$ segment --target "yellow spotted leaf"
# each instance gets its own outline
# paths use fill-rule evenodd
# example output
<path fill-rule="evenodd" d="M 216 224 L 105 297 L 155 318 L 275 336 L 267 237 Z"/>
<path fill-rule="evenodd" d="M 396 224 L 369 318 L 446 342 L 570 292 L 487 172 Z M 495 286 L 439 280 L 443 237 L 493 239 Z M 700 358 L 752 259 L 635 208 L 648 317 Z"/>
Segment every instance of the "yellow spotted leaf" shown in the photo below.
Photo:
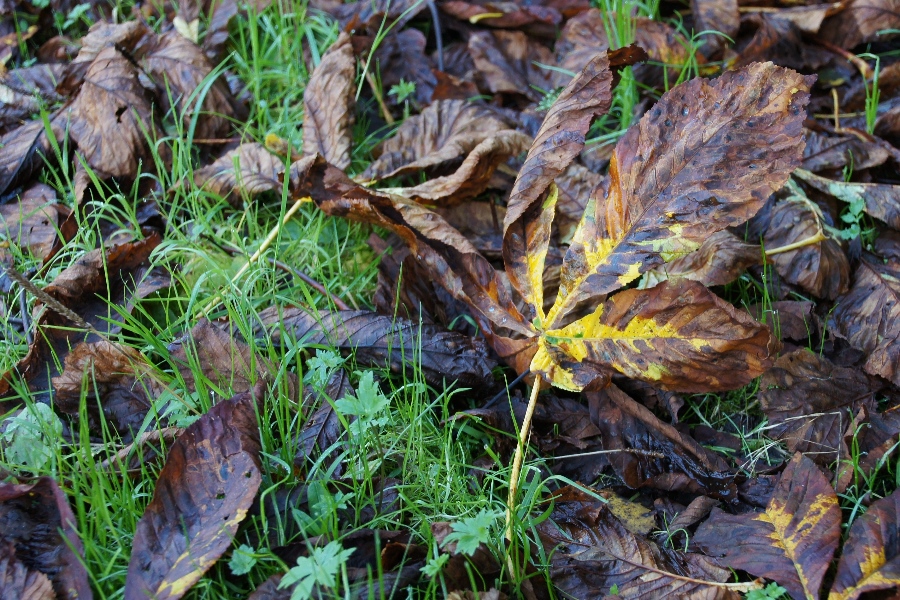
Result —
<path fill-rule="evenodd" d="M 153 497 L 136 527 L 124 596 L 125 600 L 175 600 L 182 597 L 231 545 L 233 536 L 254 500 L 261 481 L 259 457 L 260 446 L 254 392 L 246 392 L 218 404 L 185 430 L 173 445 L 158 479 Z"/>
<path fill-rule="evenodd" d="M 713 81 L 697 78 L 670 90 L 617 143 L 606 180 L 592 194 L 563 262 L 559 295 L 547 318 L 547 326 L 556 328 L 568 321 L 567 317 L 580 306 L 627 285 L 645 271 L 693 251 L 712 233 L 741 223 L 757 212 L 769 196 L 784 184 L 803 156 L 802 125 L 812 79 L 769 63 L 757 63 L 725 74 Z"/>
<path fill-rule="evenodd" d="M 798 453 L 787 465 L 764 512 L 732 515 L 715 508 L 709 519 L 699 527 L 692 541 L 708 555 L 719 557 L 719 562 L 732 568 L 744 570 L 754 576 L 772 579 L 785 587 L 793 599 L 818 599 L 822 582 L 840 540 L 841 512 L 836 494 L 826 478 L 811 460 Z"/>
<path fill-rule="evenodd" d="M 891 495 L 872 504 L 863 516 L 854 521 L 840 560 L 834 582 L 828 600 L 856 600 L 862 593 L 900 587 L 900 534 L 898 534 L 897 524 L 900 517 L 900 490 L 896 490 Z"/>
<path fill-rule="evenodd" d="M 545 331 L 531 366 L 532 371 L 542 373 L 557 386 L 577 392 L 591 383 L 590 378 L 610 367 L 631 378 L 647 381 L 668 390 L 690 392 L 733 389 L 745 385 L 772 365 L 769 355 L 771 340 L 768 329 L 715 295 L 700 283 L 690 280 L 666 281 L 648 290 L 629 290 L 619 293 L 599 306 L 596 311 L 562 328 Z"/>

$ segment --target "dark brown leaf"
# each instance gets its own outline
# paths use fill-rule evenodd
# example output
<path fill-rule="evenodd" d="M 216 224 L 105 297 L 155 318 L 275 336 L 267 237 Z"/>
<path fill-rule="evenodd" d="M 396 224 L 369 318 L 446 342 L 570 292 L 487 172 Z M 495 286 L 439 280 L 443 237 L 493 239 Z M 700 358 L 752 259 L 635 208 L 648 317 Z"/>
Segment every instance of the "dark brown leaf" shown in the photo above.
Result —
<path fill-rule="evenodd" d="M 387 90 L 403 81 L 415 84 L 415 99 L 420 106 L 427 106 L 431 101 L 438 79 L 434 72 L 435 65 L 425 52 L 426 40 L 425 35 L 416 29 L 405 29 L 382 39 L 374 55 L 374 64 L 378 66 L 383 90 Z M 387 94 L 385 100 L 393 105 L 401 105 L 396 95 Z"/>
<path fill-rule="evenodd" d="M 468 47 L 473 61 L 484 83 L 479 85 L 485 92 L 522 95 L 534 102 L 540 101 L 545 93 L 553 90 L 558 86 L 552 70 L 538 65 L 554 65 L 554 58 L 549 48 L 528 38 L 524 32 L 499 30 L 497 31 L 478 31 L 469 36 Z"/>
<path fill-rule="evenodd" d="M 15 547 L 15 558 L 27 570 L 45 575 L 52 584 L 54 594 L 48 597 L 69 600 L 90 600 L 92 596 L 88 581 L 88 575 L 83 564 L 83 545 L 76 532 L 76 519 L 63 493 L 51 477 L 41 477 L 28 484 L 0 483 L 0 547 Z M 45 590 L 36 575 L 26 575 L 32 582 L 31 587 L 35 592 Z M 8 592 L 4 586 L 1 591 Z"/>
<path fill-rule="evenodd" d="M 491 373 L 494 363 L 488 357 L 484 346 L 472 338 L 408 320 L 379 315 L 368 311 L 324 311 L 314 314 L 301 309 L 272 307 L 261 312 L 259 317 L 276 344 L 283 342 L 283 332 L 297 340 L 303 340 L 305 344 L 326 344 L 336 347 L 343 353 L 353 352 L 356 364 L 374 367 L 388 367 L 394 372 L 401 373 L 412 360 L 421 361 L 421 368 L 428 382 L 440 384 L 444 381 L 458 381 L 462 387 L 485 387 L 492 383 Z"/>
<path fill-rule="evenodd" d="M 440 3 L 441 11 L 457 19 L 469 21 L 484 26 L 496 28 L 522 30 L 532 35 L 537 35 L 549 33 L 551 38 L 562 20 L 562 16 L 559 10 L 551 6 L 543 6 L 541 2 L 481 1 L 446 0 Z"/>
<path fill-rule="evenodd" d="M 188 428 L 174 443 L 158 479 L 153 498 L 137 525 L 125 588 L 125 600 L 143 600 L 149 597 L 173 600 L 182 597 L 231 545 L 231 539 L 252 504 L 261 481 L 259 456 L 260 448 L 254 393 L 245 393 L 218 404 Z"/>
<path fill-rule="evenodd" d="M 800 454 L 796 454 L 782 474 L 774 494 L 764 512 L 730 515 L 718 509 L 698 529 L 692 541 L 708 554 L 721 557 L 720 561 L 728 566 L 777 581 L 795 599 L 818 598 L 823 579 L 840 540 L 841 513 L 837 498 L 829 482 L 814 463 Z"/>
<path fill-rule="evenodd" d="M 63 100 L 55 91 L 57 79 L 62 75 L 62 67 L 58 65 L 35 65 L 35 66 L 10 70 L 0 78 L 0 133 L 4 133 L 30 119 L 31 115 L 39 113 L 44 106 Z"/>
<path fill-rule="evenodd" d="M 306 402 L 318 402 L 318 406 L 305 422 L 300 432 L 298 448 L 293 462 L 295 469 L 301 470 L 306 468 L 308 460 L 315 460 L 341 438 L 344 430 L 333 403 L 344 398 L 349 395 L 354 395 L 354 391 L 349 381 L 349 377 L 344 369 L 340 369 L 334 373 L 324 389 L 320 392 L 314 390 Z M 339 466 L 333 473 L 333 477 L 340 477 L 342 470 Z"/>
<path fill-rule="evenodd" d="M 134 51 L 138 44 L 147 38 L 150 32 L 146 25 L 140 21 L 134 20 L 118 24 L 101 21 L 92 25 L 88 33 L 81 40 L 81 46 L 76 57 L 66 67 L 65 74 L 57 89 L 62 95 L 73 95 L 81 85 L 88 71 L 103 50 L 118 47 L 128 52 Z"/>
<path fill-rule="evenodd" d="M 0 232 L 8 240 L 42 260 L 48 259 L 66 240 L 59 240 L 59 233 L 65 221 L 72 212 L 69 208 L 56 202 L 56 191 L 44 184 L 35 184 L 21 195 L 18 202 L 0 206 Z"/>
<path fill-rule="evenodd" d="M 593 422 L 601 431 L 605 450 L 623 450 L 609 455 L 608 459 L 618 476 L 631 488 L 651 487 L 656 489 L 689 491 L 727 500 L 733 500 L 737 494 L 732 473 L 722 459 L 670 425 L 663 423 L 646 408 L 636 402 L 613 385 L 600 392 L 588 394 Z M 661 454 L 664 458 L 627 452 L 628 449 Z"/>
<path fill-rule="evenodd" d="M 248 596 L 247 600 L 290 600 L 293 590 L 289 587 L 283 589 L 279 589 L 279 585 L 284 574 L 279 573 L 272 576 L 257 587 L 255 591 Z"/>
<path fill-rule="evenodd" d="M 359 0 L 345 4 L 339 1 L 329 0 L 312 0 L 310 6 L 326 11 L 338 20 L 342 28 L 346 28 L 351 23 L 357 24 L 358 28 L 373 28 L 377 30 L 380 26 L 388 26 L 400 29 L 403 25 L 422 11 L 426 9 L 426 3 L 419 0 Z"/>
<path fill-rule="evenodd" d="M 864 515 L 856 519 L 853 523 L 839 563 L 834 582 L 828 600 L 856 600 L 862 593 L 900 587 L 900 538 L 897 533 L 897 524 L 900 517 L 900 491 L 896 491 L 888 497 L 878 500 L 869 507 Z"/>
<path fill-rule="evenodd" d="M 23 184 L 42 168 L 46 160 L 52 158 L 52 147 L 48 134 L 49 130 L 58 141 L 65 138 L 64 122 L 56 114 L 50 119 L 49 128 L 43 120 L 34 120 L 3 135 L 0 139 L 0 194 L 5 193 L 15 187 Z"/>
<path fill-rule="evenodd" d="M 724 230 L 715 233 L 704 241 L 697 250 L 674 260 L 648 273 L 647 287 L 651 287 L 661 280 L 683 278 L 697 281 L 707 286 L 725 285 L 738 278 L 748 267 L 760 264 L 763 259 L 763 251 L 760 246 L 747 243 L 728 231 Z"/>
<path fill-rule="evenodd" d="M 90 166 L 104 177 L 118 177 L 135 178 L 142 164 L 153 165 L 149 145 L 155 141 L 156 132 L 151 99 L 138 79 L 138 69 L 116 47 L 108 47 L 100 52 L 87 70 L 77 96 L 64 112 L 69 120 L 69 133 Z"/>
<path fill-rule="evenodd" d="M 843 437 L 860 407 L 865 406 L 871 411 L 875 404 L 875 393 L 883 386 L 858 370 L 836 366 L 827 359 L 803 348 L 779 357 L 772 368 L 763 375 L 760 381 L 759 400 L 772 428 L 769 433 L 773 438 L 784 441 L 791 452 L 802 452 L 820 464 L 831 464 L 838 458 L 848 458 L 841 454 Z"/>
<path fill-rule="evenodd" d="M 561 68 L 577 74 L 583 70 L 586 65 L 600 53 L 608 49 L 609 45 L 602 14 L 597 8 L 591 8 L 567 20 L 555 45 L 556 65 Z"/>
<path fill-rule="evenodd" d="M 350 166 L 351 128 L 355 118 L 355 59 L 349 35 L 343 32 L 322 57 L 320 64 L 314 70 L 304 91 L 303 153 L 307 155 L 319 153 L 330 163 L 341 169 Z"/>
<path fill-rule="evenodd" d="M 251 199 L 262 192 L 279 191 L 284 187 L 280 179 L 285 169 L 284 160 L 268 151 L 264 145 L 253 142 L 242 144 L 235 149 L 228 152 L 211 164 L 194 171 L 194 183 L 215 196 L 220 196 L 237 209 L 243 208 L 244 198 Z"/>
<path fill-rule="evenodd" d="M 196 44 L 175 31 L 171 31 L 158 38 L 154 46 L 140 62 L 146 73 L 152 77 L 157 89 L 157 94 L 167 108 L 172 108 L 183 121 L 187 134 L 198 139 L 206 139 L 227 137 L 232 127 L 230 120 L 236 118 L 235 103 L 223 78 L 216 79 L 210 86 L 208 79 L 213 69 L 212 65 Z M 193 95 L 203 86 L 199 98 Z M 169 107 L 170 99 L 175 103 Z M 203 101 L 197 106 L 200 97 Z M 196 125 L 192 122 L 196 118 Z"/>
<path fill-rule="evenodd" d="M 848 165 L 853 165 L 853 169 L 857 171 L 881 165 L 889 159 L 889 153 L 883 146 L 865 141 L 854 135 L 830 135 L 812 130 L 807 130 L 802 168 L 813 173 L 830 170 L 841 169 Z"/>
<path fill-rule="evenodd" d="M 801 195 L 795 194 L 776 203 L 771 213 L 771 219 L 763 239 L 765 248 L 779 275 L 787 282 L 798 286 L 816 297 L 832 300 L 848 290 L 850 275 L 849 262 L 840 245 L 835 239 L 825 236 L 825 219 L 818 206 Z M 786 252 L 780 252 L 779 249 L 816 237 L 819 233 L 826 239 Z"/>
<path fill-rule="evenodd" d="M 736 38 L 741 23 L 737 0 L 691 0 L 691 9 L 694 20 L 694 32 L 717 32 L 723 35 L 707 35 L 703 38 L 704 44 L 702 48 L 707 57 L 716 52 L 729 42 L 724 36 L 732 39 Z"/>
<path fill-rule="evenodd" d="M 855 273 L 850 291 L 838 299 L 833 316 L 839 334 L 849 341 L 851 345 L 867 354 L 867 359 L 864 367 L 867 373 L 884 377 L 900 385 L 900 297 L 900 265 L 895 261 L 885 262 L 865 253 Z"/>
<path fill-rule="evenodd" d="M 14 546 L 10 543 L 0 543 L 0 589 L 3 593 L 2 598 L 12 600 L 56 600 L 56 596 L 51 583 L 45 574 L 27 568 L 17 559 Z"/>
<path fill-rule="evenodd" d="M 900 13 L 895 0 L 850 0 L 839 13 L 826 19 L 819 32 L 820 37 L 844 49 L 851 49 L 859 43 L 885 39 L 877 33 L 883 30 L 900 28 Z"/>
<path fill-rule="evenodd" d="M 806 301 L 776 301 L 767 306 L 758 304 L 748 307 L 749 312 L 756 320 L 769 324 L 774 332 L 780 332 L 781 339 L 789 339 L 797 341 L 807 339 L 818 332 L 818 322 L 813 312 L 815 307 L 814 303 Z"/>
<path fill-rule="evenodd" d="M 830 180 L 799 169 L 795 173 L 800 179 L 821 191 L 847 203 L 862 202 L 866 213 L 886 223 L 895 230 L 900 230 L 900 186 L 885 184 L 847 182 Z"/>

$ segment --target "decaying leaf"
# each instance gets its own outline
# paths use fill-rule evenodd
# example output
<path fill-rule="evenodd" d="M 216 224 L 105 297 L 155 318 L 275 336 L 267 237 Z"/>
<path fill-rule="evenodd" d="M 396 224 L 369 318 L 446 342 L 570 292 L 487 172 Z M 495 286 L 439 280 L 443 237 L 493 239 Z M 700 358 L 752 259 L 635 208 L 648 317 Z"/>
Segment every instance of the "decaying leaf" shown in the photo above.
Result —
<path fill-rule="evenodd" d="M 353 352 L 357 364 L 375 367 L 388 367 L 395 372 L 402 372 L 412 360 L 422 360 L 420 366 L 429 382 L 440 383 L 445 379 L 458 381 L 463 387 L 483 387 L 491 382 L 490 371 L 494 365 L 487 355 L 485 347 L 472 338 L 408 320 L 380 315 L 367 311 L 321 311 L 316 314 L 302 309 L 273 307 L 260 312 L 259 319 L 268 329 L 274 343 L 283 343 L 284 333 L 307 345 L 324 344 L 338 348 L 343 353 Z"/>
<path fill-rule="evenodd" d="M 735 38 L 741 23 L 737 0 L 691 0 L 691 9 L 694 16 L 694 30 L 698 32 L 717 32 L 717 35 L 708 35 L 704 37 L 704 44 L 702 48 L 707 56 L 720 49 L 728 42 L 727 38 Z"/>
<path fill-rule="evenodd" d="M 744 570 L 755 576 L 763 576 L 779 582 L 794 599 L 818 598 L 825 573 L 837 548 L 840 538 L 841 511 L 834 491 L 826 478 L 811 460 L 797 453 L 782 473 L 775 491 L 764 512 L 730 515 L 718 509 L 698 529 L 693 540 L 707 554 L 720 557 L 721 562 L 733 568 Z"/>
<path fill-rule="evenodd" d="M 13 584 L 18 580 L 24 589 L 36 594 L 35 598 L 57 598 L 63 600 L 90 600 L 92 596 L 87 573 L 83 564 L 83 545 L 76 532 L 76 519 L 56 481 L 49 477 L 39 477 L 31 483 L 24 484 L 0 483 L 0 567 L 6 562 L 7 576 L 14 575 Z M 12 593 L 15 587 L 2 587 L 3 594 Z M 47 593 L 45 580 L 52 582 L 52 591 Z M 21 596 L 8 596 L 15 599 Z M 0 574 L 0 583 L 4 583 Z"/>
<path fill-rule="evenodd" d="M 842 11 L 826 19 L 820 30 L 819 36 L 842 48 L 849 49 L 863 42 L 876 40 L 879 36 L 879 32 L 894 29 L 900 29 L 900 15 L 894 0 L 851 0 L 844 5 Z"/>
<path fill-rule="evenodd" d="M 485 90 L 494 93 L 522 94 L 534 102 L 540 101 L 544 93 L 554 90 L 557 86 L 553 71 L 539 65 L 551 65 L 555 62 L 549 48 L 528 38 L 523 32 L 517 31 L 496 30 L 494 31 L 478 31 L 471 35 L 468 42 L 469 52 L 483 82 Z"/>
<path fill-rule="evenodd" d="M 898 556 L 900 556 L 900 542 L 897 535 L 897 524 L 900 517 L 900 491 L 894 491 L 891 495 L 873 503 L 862 516 L 853 522 L 836 572 L 833 586 L 829 595 L 829 600 L 854 600 L 864 593 L 874 591 L 900 587 L 900 576 Z"/>
<path fill-rule="evenodd" d="M 813 174 L 799 168 L 794 174 L 813 187 L 823 192 L 850 204 L 861 203 L 866 213 L 884 222 L 896 230 L 900 230 L 900 186 L 884 184 L 859 183 L 830 180 Z"/>
<path fill-rule="evenodd" d="M 872 255 L 864 254 L 858 266 L 849 292 L 837 300 L 833 316 L 839 334 L 850 342 L 852 346 L 866 353 L 867 357 L 864 367 L 867 373 L 881 376 L 900 385 L 900 296 L 900 265 L 895 261 L 884 261 Z"/>
<path fill-rule="evenodd" d="M 305 422 L 300 432 L 298 448 L 294 460 L 294 467 L 299 470 L 306 468 L 307 460 L 314 460 L 340 439 L 344 432 L 343 427 L 333 403 L 355 393 L 345 369 L 338 369 L 332 376 L 323 391 L 314 390 L 310 395 L 309 401 L 314 402 L 318 400 L 318 406 Z M 336 467 L 334 476 L 339 477 L 343 469 Z"/>
<path fill-rule="evenodd" d="M 344 169 L 350 165 L 351 128 L 355 118 L 355 91 L 354 84 L 356 69 L 352 45 L 348 34 L 343 32 L 323 56 L 320 63 L 313 72 L 304 92 L 303 152 L 308 155 L 319 153 L 338 168 Z"/>
<path fill-rule="evenodd" d="M 763 374 L 760 383 L 759 400 L 772 428 L 768 435 L 785 442 L 791 452 L 802 452 L 820 464 L 831 464 L 841 456 L 843 438 L 858 410 L 865 405 L 869 411 L 874 410 L 875 394 L 882 386 L 858 370 L 837 366 L 807 349 L 803 348 L 777 358 L 773 368 Z"/>
<path fill-rule="evenodd" d="M 254 393 L 244 393 L 216 405 L 183 433 L 172 446 L 156 485 L 154 496 L 137 525 L 125 588 L 125 600 L 143 600 L 148 597 L 171 600 L 182 597 L 231 545 L 231 539 L 252 504 L 261 481 L 259 452 L 260 446 Z"/>
<path fill-rule="evenodd" d="M 66 220 L 72 212 L 69 208 L 56 202 L 56 192 L 46 184 L 35 184 L 21 195 L 18 202 L 0 206 L 0 237 L 11 241 L 21 248 L 30 251 L 34 256 L 43 260 L 51 256 L 66 240 L 61 240 L 59 235 Z"/>
<path fill-rule="evenodd" d="M 699 282 L 707 286 L 725 285 L 738 278 L 748 267 L 759 264 L 763 258 L 763 251 L 760 246 L 745 242 L 730 232 L 725 230 L 714 233 L 705 240 L 696 251 L 676 259 L 647 273 L 647 287 L 651 287 L 660 281 L 683 278 Z"/>
<path fill-rule="evenodd" d="M 42 120 L 35 120 L 25 124 L 3 135 L 0 139 L 0 193 L 4 193 L 27 180 L 43 166 L 45 159 L 52 157 L 52 146 L 50 140 L 50 134 L 58 140 L 64 138 L 64 127 L 59 118 L 52 118 L 46 123 Z"/>
<path fill-rule="evenodd" d="M 56 596 L 51 583 L 47 576 L 41 572 L 29 569 L 17 559 L 14 546 L 9 543 L 0 543 L 0 587 L 9 598 L 28 600 L 56 600 Z"/>
<path fill-rule="evenodd" d="M 210 193 L 223 198 L 238 210 L 243 206 L 243 196 L 250 198 L 264 192 L 281 190 L 284 184 L 279 180 L 285 169 L 284 160 L 270 152 L 264 145 L 257 143 L 246 143 L 227 153 L 212 163 L 194 172 L 194 183 Z"/>

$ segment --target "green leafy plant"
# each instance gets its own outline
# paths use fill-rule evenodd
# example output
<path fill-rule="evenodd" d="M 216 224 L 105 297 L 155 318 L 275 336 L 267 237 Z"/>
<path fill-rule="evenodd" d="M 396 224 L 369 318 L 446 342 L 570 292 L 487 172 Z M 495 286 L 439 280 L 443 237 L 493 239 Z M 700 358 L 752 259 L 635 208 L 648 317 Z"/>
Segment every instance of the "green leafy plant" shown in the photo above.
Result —
<path fill-rule="evenodd" d="M 334 589 L 337 585 L 337 576 L 339 572 L 356 549 L 344 549 L 339 541 L 331 541 L 326 546 L 318 548 L 312 548 L 308 557 L 301 556 L 297 560 L 297 565 L 289 570 L 283 577 L 278 586 L 281 590 L 295 584 L 291 594 L 291 600 L 307 600 L 311 598 L 313 590 L 316 585 L 329 589 Z"/>
<path fill-rule="evenodd" d="M 478 514 L 453 523 L 452 527 L 453 531 L 446 537 L 446 542 L 456 542 L 457 550 L 469 556 L 473 555 L 482 544 L 488 544 L 495 539 L 494 527 L 503 514 L 482 509 Z"/>

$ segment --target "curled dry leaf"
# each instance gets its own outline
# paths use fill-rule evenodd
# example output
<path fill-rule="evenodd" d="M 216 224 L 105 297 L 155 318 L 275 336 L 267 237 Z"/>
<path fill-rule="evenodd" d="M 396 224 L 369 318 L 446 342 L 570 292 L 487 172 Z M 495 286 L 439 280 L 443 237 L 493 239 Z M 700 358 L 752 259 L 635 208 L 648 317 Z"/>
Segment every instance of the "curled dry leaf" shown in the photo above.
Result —
<path fill-rule="evenodd" d="M 193 119 L 197 118 L 196 126 L 193 130 L 193 138 L 206 139 L 226 137 L 231 129 L 230 120 L 236 117 L 235 103 L 223 78 L 218 78 L 207 87 L 209 77 L 212 71 L 212 65 L 196 44 L 175 31 L 170 31 L 157 39 L 153 47 L 142 59 L 141 64 L 147 74 L 153 79 L 157 89 L 157 95 L 167 106 L 170 98 L 174 101 L 174 108 L 183 121 L 186 129 L 190 134 Z M 202 85 L 206 88 L 202 90 L 202 102 L 198 108 L 195 93 Z"/>
<path fill-rule="evenodd" d="M 567 20 L 555 45 L 556 65 L 560 68 L 576 73 L 580 72 L 583 68 L 601 52 L 608 49 L 609 45 L 602 14 L 597 8 L 590 8 Z"/>
<path fill-rule="evenodd" d="M 591 404 L 591 420 L 601 431 L 605 450 L 622 450 L 607 456 L 616 474 L 631 488 L 651 487 L 657 489 L 685 491 L 702 494 L 730 501 L 737 497 L 733 474 L 724 460 L 672 426 L 662 422 L 647 408 L 639 404 L 612 384 L 602 391 L 587 395 Z M 632 448 L 645 454 L 629 453 Z M 647 452 L 659 454 L 660 457 L 649 456 Z"/>
<path fill-rule="evenodd" d="M 705 240 L 696 251 L 676 259 L 647 273 L 647 287 L 651 287 L 660 281 L 683 278 L 699 282 L 707 286 L 715 286 L 724 285 L 737 279 L 748 267 L 760 264 L 763 258 L 763 249 L 758 245 L 747 243 L 728 231 L 724 230 L 715 233 Z"/>
<path fill-rule="evenodd" d="M 861 204 L 866 213 L 884 222 L 896 230 L 900 230 L 900 186 L 885 184 L 844 182 L 827 179 L 799 169 L 794 174 L 816 189 L 850 204 Z"/>
<path fill-rule="evenodd" d="M 379 69 L 382 89 L 388 90 L 402 81 L 415 84 L 414 98 L 420 106 L 427 106 L 431 101 L 438 80 L 434 70 L 434 63 L 425 52 L 426 36 L 417 29 L 405 29 L 398 32 L 390 34 L 382 40 L 375 51 L 374 63 Z M 387 93 L 386 101 L 393 105 L 402 104 L 396 95 Z"/>
<path fill-rule="evenodd" d="M 739 597 L 736 591 L 720 584 L 730 578 L 731 573 L 708 557 L 664 549 L 631 532 L 612 512 L 607 503 L 589 499 L 557 502 L 549 519 L 538 525 L 539 534 L 546 551 L 550 554 L 550 578 L 554 586 L 567 597 L 592 600 L 606 597 L 612 587 L 617 588 L 617 597 L 633 599 L 646 598 L 678 597 L 682 598 L 735 599 Z"/>
<path fill-rule="evenodd" d="M 228 152 L 213 163 L 194 171 L 194 183 L 215 196 L 224 198 L 236 209 L 242 208 L 244 196 L 251 198 L 264 192 L 282 190 L 283 184 L 280 180 L 285 168 L 283 159 L 271 153 L 264 145 L 255 142 L 242 144 L 237 148 Z"/>
<path fill-rule="evenodd" d="M 533 102 L 539 102 L 545 93 L 554 90 L 558 85 L 553 71 L 538 65 L 552 65 L 554 61 L 553 55 L 548 47 L 531 39 L 522 31 L 477 31 L 470 36 L 468 42 L 469 52 L 483 82 L 478 84 L 487 92 L 523 95 Z"/>
<path fill-rule="evenodd" d="M 286 308 L 272 307 L 261 312 L 259 317 L 275 343 L 283 343 L 283 332 L 307 344 L 326 344 L 337 348 L 343 353 L 353 352 L 356 364 L 377 367 L 388 367 L 395 372 L 402 372 L 415 356 L 427 380 L 433 383 L 440 383 L 445 379 L 458 381 L 464 387 L 483 387 L 490 384 L 493 361 L 488 358 L 485 347 L 475 340 L 466 336 L 409 320 L 380 315 L 367 311 L 321 311 L 317 314 L 298 308 Z"/>
<path fill-rule="evenodd" d="M 184 595 L 231 545 L 232 538 L 254 500 L 261 481 L 259 452 L 260 446 L 254 393 L 245 393 L 218 404 L 183 432 L 172 446 L 156 485 L 153 497 L 137 525 L 123 598 L 127 600 L 143 600 L 148 597 L 164 600 L 176 600 Z"/>
<path fill-rule="evenodd" d="M 732 515 L 715 508 L 708 521 L 700 525 L 692 541 L 708 554 L 719 557 L 721 562 L 730 567 L 747 571 L 752 575 L 773 579 L 786 588 L 793 599 L 818 598 L 823 579 L 840 540 L 841 511 L 834 491 L 826 478 L 811 460 L 796 453 L 782 474 L 775 491 L 764 512 Z"/>
<path fill-rule="evenodd" d="M 81 40 L 81 46 L 76 57 L 66 67 L 63 78 L 57 88 L 63 95 L 74 95 L 83 82 L 87 72 L 91 67 L 96 59 L 103 50 L 118 47 L 129 53 L 133 52 L 141 41 L 146 40 L 150 33 L 149 29 L 140 21 L 136 20 L 118 24 L 101 21 L 92 25 L 89 31 Z"/>
<path fill-rule="evenodd" d="M 870 254 L 864 254 L 858 265 L 850 291 L 839 298 L 833 316 L 839 335 L 847 339 L 852 346 L 866 353 L 867 357 L 864 367 L 867 373 L 879 375 L 900 385 L 900 301 L 900 264 L 895 260 L 885 262 Z"/>
<path fill-rule="evenodd" d="M 49 126 L 42 120 L 34 120 L 7 133 L 0 137 L 0 195 L 24 183 L 43 167 L 45 158 L 52 156 L 52 147 L 48 132 L 57 140 L 65 139 L 65 121 L 57 114 L 50 118 Z"/>
<path fill-rule="evenodd" d="M 355 59 L 350 37 L 346 32 L 342 32 L 338 38 L 323 56 L 320 63 L 313 72 L 304 92 L 303 153 L 309 155 L 319 153 L 330 163 L 341 169 L 350 166 L 351 128 L 355 118 L 355 88 L 354 84 L 356 71 Z"/>
<path fill-rule="evenodd" d="M 21 195 L 18 202 L 0 206 L 0 234 L 23 250 L 26 250 L 39 259 L 44 260 L 51 256 L 66 240 L 60 238 L 60 233 L 71 235 L 70 227 L 63 225 L 72 212 L 70 208 L 56 202 L 56 191 L 44 184 L 35 184 Z"/>
<path fill-rule="evenodd" d="M 864 514 L 853 522 L 839 562 L 833 585 L 829 595 L 829 600 L 855 600 L 863 593 L 900 587 L 900 574 L 899 568 L 900 547 L 897 536 L 896 525 L 900 519 L 900 490 L 895 490 L 892 494 L 873 503 Z"/>
<path fill-rule="evenodd" d="M 496 167 L 502 162 L 526 149 L 531 140 L 525 135 L 512 129 L 507 122 L 488 107 L 459 100 L 445 100 L 433 103 L 420 114 L 406 120 L 398 129 L 394 136 L 380 145 L 375 152 L 377 157 L 361 176 L 365 179 L 381 179 L 409 175 L 422 170 L 437 176 L 413 187 L 392 189 L 391 192 L 410 198 L 434 201 L 440 199 L 444 203 L 456 201 L 474 196 L 485 190 Z"/>
<path fill-rule="evenodd" d="M 42 593 L 47 588 L 37 573 L 42 574 L 52 583 L 52 593 L 46 597 L 64 600 L 90 600 L 92 596 L 87 573 L 83 564 L 83 545 L 75 530 L 76 520 L 64 494 L 51 477 L 39 477 L 31 483 L 25 484 L 0 483 L 0 566 L 7 559 L 7 571 L 11 566 L 21 579 L 22 567 L 31 572 L 25 574 L 25 580 L 32 583 L 26 588 Z M 5 593 L 12 589 L 4 586 L 1 590 Z"/>
<path fill-rule="evenodd" d="M 769 433 L 773 438 L 784 441 L 790 451 L 806 453 L 819 464 L 832 464 L 836 458 L 847 458 L 841 455 L 844 436 L 860 408 L 864 406 L 871 412 L 875 406 L 875 393 L 883 386 L 858 370 L 837 366 L 805 348 L 778 357 L 773 367 L 762 376 L 758 398 L 772 428 Z"/>
<path fill-rule="evenodd" d="M 83 82 L 76 97 L 64 111 L 69 120 L 69 133 L 91 167 L 98 173 L 106 177 L 112 176 L 130 178 L 136 177 L 141 163 L 152 164 L 152 156 L 148 145 L 147 136 L 155 137 L 156 131 L 151 99 L 138 79 L 138 68 L 115 47 L 108 47 L 100 51 L 85 73 Z"/>
<path fill-rule="evenodd" d="M 844 251 L 836 240 L 825 235 L 826 227 L 825 219 L 819 207 L 801 194 L 796 193 L 774 204 L 763 240 L 766 251 L 770 254 L 769 259 L 773 261 L 777 272 L 787 282 L 798 286 L 816 297 L 832 300 L 849 289 L 850 265 Z M 798 249 L 785 252 L 777 251 L 781 248 L 819 238 L 815 243 L 804 245 Z"/>

